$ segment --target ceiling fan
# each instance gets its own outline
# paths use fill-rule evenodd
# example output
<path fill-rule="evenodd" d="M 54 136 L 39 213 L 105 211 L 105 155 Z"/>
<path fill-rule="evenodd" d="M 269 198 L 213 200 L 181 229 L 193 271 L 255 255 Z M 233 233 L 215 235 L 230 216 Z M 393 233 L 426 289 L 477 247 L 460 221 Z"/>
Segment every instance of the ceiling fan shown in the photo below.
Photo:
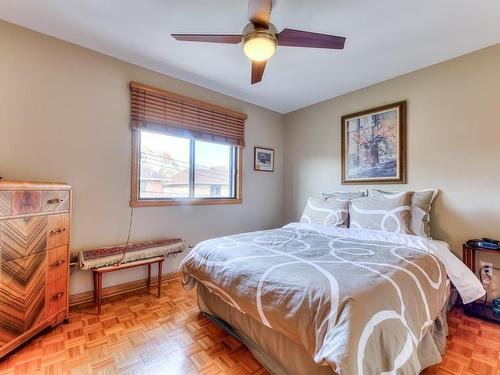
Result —
<path fill-rule="evenodd" d="M 336 49 L 343 49 L 346 37 L 342 37 L 284 28 L 279 34 L 273 24 L 269 22 L 272 5 L 272 0 L 249 0 L 248 9 L 248 16 L 250 23 L 246 26 L 241 34 L 216 35 L 212 34 L 171 34 L 176 40 L 185 41 L 217 43 L 236 44 L 243 42 L 244 54 L 252 60 L 252 64 L 251 85 L 261 81 L 267 61 L 274 53 L 278 46 L 301 47 Z"/>

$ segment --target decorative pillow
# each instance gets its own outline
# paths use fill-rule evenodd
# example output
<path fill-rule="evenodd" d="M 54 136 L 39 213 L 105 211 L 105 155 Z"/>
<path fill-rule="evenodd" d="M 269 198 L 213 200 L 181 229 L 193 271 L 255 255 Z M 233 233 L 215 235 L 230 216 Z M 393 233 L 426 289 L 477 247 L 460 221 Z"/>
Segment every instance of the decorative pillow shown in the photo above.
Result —
<path fill-rule="evenodd" d="M 433 189 L 426 189 L 424 190 L 414 191 L 411 203 L 411 213 L 412 217 L 411 224 L 412 229 L 415 234 L 422 237 L 430 237 L 430 217 L 431 205 L 439 190 Z M 373 197 L 385 196 L 389 195 L 398 194 L 398 192 L 377 190 L 378 189 L 370 189 L 368 196 Z"/>
<path fill-rule="evenodd" d="M 346 227 L 347 225 L 349 200 L 334 199 L 328 199 L 316 198 L 310 197 L 304 210 L 300 222 L 318 224 L 331 225 L 339 227 Z"/>
<path fill-rule="evenodd" d="M 414 234 L 411 228 L 411 213 L 410 208 L 413 192 L 404 192 L 399 194 L 393 194 L 377 197 L 370 197 L 360 198 L 352 200 L 349 208 L 350 224 L 350 228 L 359 228 L 372 229 L 405 234 Z"/>
<path fill-rule="evenodd" d="M 345 199 L 350 200 L 367 196 L 367 192 L 366 190 L 363 190 L 359 191 L 352 191 L 354 192 L 346 191 L 337 191 L 327 192 L 321 193 L 324 198 L 327 199 L 333 198 L 340 199 Z"/>

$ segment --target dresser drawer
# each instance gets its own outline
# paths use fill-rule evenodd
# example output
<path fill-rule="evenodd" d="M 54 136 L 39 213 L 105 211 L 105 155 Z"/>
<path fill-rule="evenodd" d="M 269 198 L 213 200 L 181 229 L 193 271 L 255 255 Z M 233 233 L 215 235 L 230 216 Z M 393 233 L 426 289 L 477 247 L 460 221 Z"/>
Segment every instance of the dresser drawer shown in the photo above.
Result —
<path fill-rule="evenodd" d="M 50 283 L 58 279 L 67 277 L 69 271 L 68 258 L 68 246 L 62 246 L 47 251 L 47 283 Z"/>
<path fill-rule="evenodd" d="M 29 214 L 33 214 L 40 213 L 41 211 L 42 195 L 42 191 L 13 191 L 12 196 L 11 215 L 13 216 Z"/>
<path fill-rule="evenodd" d="M 45 319 L 49 319 L 59 312 L 67 307 L 67 277 L 63 277 L 48 283 L 47 282 L 45 300 Z"/>
<path fill-rule="evenodd" d="M 12 192 L 10 191 L 0 191 L 0 217 L 10 216 L 11 214 L 12 198 Z"/>
<path fill-rule="evenodd" d="M 0 220 L 0 263 L 31 255 L 36 253 L 43 252 L 47 249 L 47 241 L 48 221 L 47 216 L 32 216 L 23 218 L 4 220 Z"/>
<path fill-rule="evenodd" d="M 43 213 L 50 212 L 62 212 L 69 211 L 70 203 L 70 195 L 69 191 L 44 191 L 42 194 L 42 202 L 41 209 Z"/>
<path fill-rule="evenodd" d="M 2 263 L 0 267 L 0 346 L 34 327 L 44 319 L 45 294 L 46 278 L 46 252 L 41 252 L 25 257 L 19 258 L 15 260 Z"/>
<path fill-rule="evenodd" d="M 69 214 L 59 214 L 55 215 L 49 215 L 47 218 L 48 222 L 47 231 L 47 249 L 50 249 L 68 244 L 69 240 Z"/>

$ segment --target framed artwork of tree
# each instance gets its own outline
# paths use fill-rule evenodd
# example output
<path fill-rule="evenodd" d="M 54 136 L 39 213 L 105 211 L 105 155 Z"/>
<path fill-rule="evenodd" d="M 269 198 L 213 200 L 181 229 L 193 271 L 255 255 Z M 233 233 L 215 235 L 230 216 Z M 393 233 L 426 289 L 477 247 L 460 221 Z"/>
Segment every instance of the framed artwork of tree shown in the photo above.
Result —
<path fill-rule="evenodd" d="M 395 103 L 343 116 L 341 122 L 342 134 L 341 138 L 342 168 L 342 184 L 373 184 L 406 183 L 406 101 Z"/>

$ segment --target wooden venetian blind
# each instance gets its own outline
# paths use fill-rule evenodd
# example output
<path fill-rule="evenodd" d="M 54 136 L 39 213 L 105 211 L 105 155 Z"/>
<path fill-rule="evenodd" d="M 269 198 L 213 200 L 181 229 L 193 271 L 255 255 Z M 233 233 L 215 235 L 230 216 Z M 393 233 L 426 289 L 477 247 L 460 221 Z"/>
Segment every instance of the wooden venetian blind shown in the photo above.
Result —
<path fill-rule="evenodd" d="M 131 82 L 131 112 L 132 128 L 164 132 L 175 135 L 180 135 L 244 147 L 244 126 L 247 115 L 242 113 L 162 90 L 143 85 L 135 82 Z"/>

